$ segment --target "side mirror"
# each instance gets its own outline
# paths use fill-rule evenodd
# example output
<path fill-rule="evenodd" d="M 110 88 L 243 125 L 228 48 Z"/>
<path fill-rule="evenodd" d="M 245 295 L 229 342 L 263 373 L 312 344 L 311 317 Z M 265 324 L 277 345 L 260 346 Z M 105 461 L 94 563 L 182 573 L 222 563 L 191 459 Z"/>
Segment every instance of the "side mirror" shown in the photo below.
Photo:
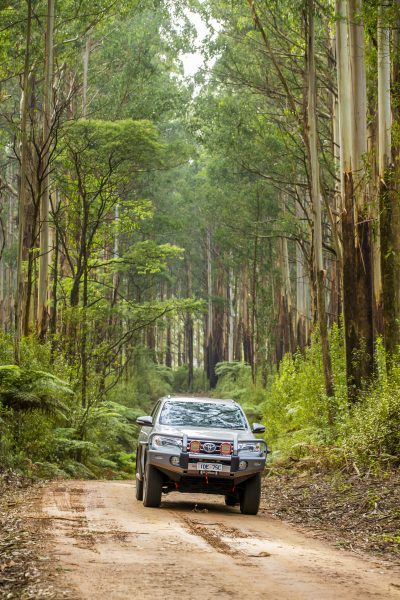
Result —
<path fill-rule="evenodd" d="M 252 432 L 255 433 L 264 433 L 265 431 L 265 426 L 261 424 L 255 423 L 254 423 L 252 427 Z"/>
<path fill-rule="evenodd" d="M 136 423 L 139 425 L 146 426 L 152 426 L 153 422 L 153 420 L 151 416 L 141 416 L 136 419 Z"/>

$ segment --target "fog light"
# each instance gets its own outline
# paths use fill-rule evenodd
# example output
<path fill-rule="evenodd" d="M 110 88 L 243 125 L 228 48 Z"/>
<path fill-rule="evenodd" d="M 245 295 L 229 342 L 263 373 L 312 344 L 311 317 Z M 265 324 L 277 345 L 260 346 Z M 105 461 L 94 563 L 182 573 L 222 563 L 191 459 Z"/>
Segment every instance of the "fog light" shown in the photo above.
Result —
<path fill-rule="evenodd" d="M 170 463 L 174 466 L 179 466 L 180 462 L 180 460 L 179 456 L 172 456 L 170 459 Z"/>
<path fill-rule="evenodd" d="M 248 464 L 247 461 L 241 460 L 239 463 L 239 470 L 241 471 L 246 469 Z"/>
<path fill-rule="evenodd" d="M 222 442 L 220 447 L 220 451 L 222 455 L 231 455 L 232 453 L 232 448 L 231 443 L 227 442 Z"/>
<path fill-rule="evenodd" d="M 196 440 L 192 440 L 190 443 L 189 448 L 190 452 L 193 453 L 198 453 L 200 452 L 201 446 L 200 441 Z"/>

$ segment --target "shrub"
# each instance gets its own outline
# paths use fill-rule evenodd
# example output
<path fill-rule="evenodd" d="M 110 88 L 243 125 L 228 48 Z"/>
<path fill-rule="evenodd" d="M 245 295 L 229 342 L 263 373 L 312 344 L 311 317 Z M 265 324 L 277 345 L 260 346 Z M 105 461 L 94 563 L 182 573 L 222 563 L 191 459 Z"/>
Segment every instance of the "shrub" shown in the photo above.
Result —
<path fill-rule="evenodd" d="M 173 371 L 173 381 L 172 388 L 174 392 L 179 393 L 188 393 L 188 365 L 182 365 Z M 203 369 L 194 368 L 193 373 L 193 384 L 192 389 L 190 393 L 200 393 L 206 391 L 208 388 L 208 383 L 206 375 Z"/>

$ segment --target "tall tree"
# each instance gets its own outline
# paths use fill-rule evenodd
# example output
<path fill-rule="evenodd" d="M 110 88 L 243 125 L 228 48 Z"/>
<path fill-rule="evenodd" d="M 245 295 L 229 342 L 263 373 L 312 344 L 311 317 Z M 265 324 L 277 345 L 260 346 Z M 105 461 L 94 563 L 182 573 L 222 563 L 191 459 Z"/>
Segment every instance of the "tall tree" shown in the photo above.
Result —
<path fill-rule="evenodd" d="M 47 330 L 49 317 L 48 308 L 48 298 L 49 292 L 48 288 L 49 266 L 49 201 L 50 179 L 49 175 L 50 165 L 52 114 L 53 68 L 55 5 L 54 0 L 48 0 L 46 26 L 44 89 L 43 107 L 42 146 L 40 177 L 40 249 L 37 314 L 37 330 L 40 337 L 44 337 Z"/>
<path fill-rule="evenodd" d="M 18 249 L 17 272 L 17 290 L 15 314 L 16 318 L 15 333 L 15 360 L 18 365 L 20 362 L 20 349 L 21 339 L 23 332 L 23 323 L 26 298 L 24 265 L 27 255 L 27 249 L 25 245 L 25 231 L 28 189 L 27 171 L 28 167 L 28 116 L 29 106 L 28 102 L 31 62 L 31 39 L 32 17 L 32 0 L 27 0 L 27 15 L 26 38 L 23 79 L 21 98 L 20 141 L 19 145 L 20 151 L 19 197 L 18 204 Z"/>
<path fill-rule="evenodd" d="M 371 255 L 371 225 L 368 211 L 364 162 L 366 150 L 366 92 L 364 46 L 361 4 L 358 0 L 351 0 L 347 3 L 342 0 L 337 0 L 338 79 L 340 122 L 341 131 L 340 142 L 343 174 L 342 181 L 343 214 L 342 218 L 343 252 L 343 296 L 346 348 L 346 363 L 349 398 L 355 400 L 359 389 L 372 377 L 373 363 L 373 341 Z M 350 30 L 347 34 L 346 22 Z"/>
<path fill-rule="evenodd" d="M 390 11 L 386 3 L 380 2 L 378 8 L 377 30 L 378 50 L 378 61 L 377 65 L 378 77 L 378 182 L 380 217 L 381 262 L 383 293 L 384 336 L 386 349 L 391 360 L 400 344 L 400 208 L 398 197 L 400 169 L 400 146 L 398 140 L 397 128 L 400 121 L 400 99 L 399 88 L 400 82 L 399 35 L 398 28 L 400 21 L 399 2 L 395 3 L 395 20 L 393 31 L 393 47 L 392 52 L 393 58 L 392 81 L 390 72 L 391 68 L 390 59 L 391 55 L 390 38 Z M 392 125 L 395 131 L 393 149 L 392 148 Z"/>
<path fill-rule="evenodd" d="M 315 9 L 314 0 L 308 0 L 308 113 L 308 137 L 311 183 L 311 193 L 314 217 L 313 239 L 317 294 L 317 305 L 318 319 L 321 341 L 324 373 L 326 394 L 330 399 L 334 394 L 332 376 L 332 369 L 329 345 L 325 300 L 325 274 L 322 251 L 323 245 L 321 208 L 320 169 L 318 154 L 318 147 L 316 93 L 315 48 L 314 13 Z M 330 411 L 329 420 L 332 425 L 335 419 L 330 403 L 329 403 Z"/>

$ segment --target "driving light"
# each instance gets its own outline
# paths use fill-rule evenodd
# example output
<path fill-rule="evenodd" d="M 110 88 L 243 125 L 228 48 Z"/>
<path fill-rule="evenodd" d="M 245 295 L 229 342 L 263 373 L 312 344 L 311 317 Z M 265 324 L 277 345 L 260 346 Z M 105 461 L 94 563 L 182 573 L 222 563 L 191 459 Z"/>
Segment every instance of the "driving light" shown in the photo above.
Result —
<path fill-rule="evenodd" d="M 248 464 L 247 461 L 243 461 L 243 460 L 239 462 L 239 470 L 242 471 L 246 469 Z"/>
<path fill-rule="evenodd" d="M 232 452 L 232 446 L 230 442 L 222 442 L 220 448 L 221 455 L 230 455 Z"/>
<path fill-rule="evenodd" d="M 172 465 L 176 467 L 180 465 L 180 457 L 178 456 L 172 456 L 170 459 L 171 466 Z"/>
<path fill-rule="evenodd" d="M 157 435 L 152 438 L 151 444 L 154 449 L 169 447 L 175 447 L 182 448 L 182 440 L 178 438 Z"/>
<path fill-rule="evenodd" d="M 201 448 L 200 441 L 195 440 L 191 440 L 189 446 L 189 451 L 193 453 L 199 453 Z"/>

